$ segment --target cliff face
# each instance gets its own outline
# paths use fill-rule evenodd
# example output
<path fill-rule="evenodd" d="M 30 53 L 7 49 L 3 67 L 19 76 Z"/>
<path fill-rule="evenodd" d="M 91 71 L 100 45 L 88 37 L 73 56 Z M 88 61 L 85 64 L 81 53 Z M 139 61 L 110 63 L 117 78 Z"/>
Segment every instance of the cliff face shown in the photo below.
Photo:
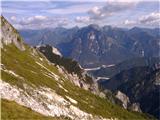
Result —
<path fill-rule="evenodd" d="M 3 47 L 3 44 L 7 45 L 12 43 L 18 48 L 23 51 L 24 49 L 25 51 L 25 48 L 23 44 L 24 44 L 22 39 L 19 34 L 17 30 L 13 28 L 13 26 L 7 22 L 5 18 L 2 16 L 1 17 L 1 26 L 0 24 L 1 28 L 1 44 L 2 42 L 1 47 Z"/>

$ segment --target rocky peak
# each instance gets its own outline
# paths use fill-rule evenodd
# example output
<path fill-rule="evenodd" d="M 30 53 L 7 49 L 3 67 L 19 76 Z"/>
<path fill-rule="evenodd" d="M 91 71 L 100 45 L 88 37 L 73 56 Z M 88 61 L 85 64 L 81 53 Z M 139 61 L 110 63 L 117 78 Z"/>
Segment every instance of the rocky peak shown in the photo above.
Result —
<path fill-rule="evenodd" d="M 16 29 L 14 29 L 12 25 L 2 16 L 1 16 L 0 20 L 1 18 L 1 44 L 2 42 L 1 47 L 3 47 L 3 44 L 7 45 L 12 43 L 18 48 L 21 50 L 25 50 L 25 47 L 24 47 L 22 38 L 20 37 Z"/>
<path fill-rule="evenodd" d="M 128 109 L 132 110 L 133 111 L 142 112 L 140 108 L 140 104 L 138 103 L 134 103 L 130 105 Z"/>
<path fill-rule="evenodd" d="M 112 29 L 113 28 L 109 25 L 107 25 L 103 27 L 103 30 L 108 31 Z"/>
<path fill-rule="evenodd" d="M 128 106 L 128 105 L 130 102 L 129 98 L 127 97 L 129 96 L 127 96 L 123 93 L 121 91 L 117 91 L 116 95 L 116 99 L 117 97 L 122 103 L 123 101 L 123 106 L 126 110 Z"/>
<path fill-rule="evenodd" d="M 90 24 L 88 27 L 92 29 L 99 30 L 100 30 L 100 29 L 99 25 L 95 24 Z"/>
<path fill-rule="evenodd" d="M 53 53 L 58 55 L 61 56 L 62 56 L 62 55 L 58 49 L 54 47 L 52 47 L 52 51 Z"/>
<path fill-rule="evenodd" d="M 120 91 L 117 91 L 115 97 L 119 100 L 120 100 L 123 107 L 123 108 L 128 109 L 132 111 L 142 112 L 140 108 L 140 104 L 138 103 L 131 103 L 128 96 Z"/>
<path fill-rule="evenodd" d="M 36 48 L 41 48 L 42 47 L 47 48 L 51 50 L 53 54 L 55 54 L 59 56 L 63 56 L 62 55 L 59 50 L 55 47 L 47 45 L 42 45 L 40 46 L 36 46 Z"/>

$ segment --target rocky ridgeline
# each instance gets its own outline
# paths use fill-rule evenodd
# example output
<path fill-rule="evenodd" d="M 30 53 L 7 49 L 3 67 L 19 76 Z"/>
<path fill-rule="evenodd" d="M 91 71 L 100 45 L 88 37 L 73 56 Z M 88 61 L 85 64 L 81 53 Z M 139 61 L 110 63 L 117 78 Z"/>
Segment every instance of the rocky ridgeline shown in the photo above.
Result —
<path fill-rule="evenodd" d="M 56 53 L 54 52 L 56 48 L 53 47 L 48 45 L 41 45 L 43 46 L 38 46 L 36 47 L 50 62 L 58 66 L 59 70 L 63 73 L 61 74 L 67 73 L 67 77 L 76 85 L 86 90 L 89 90 L 93 92 L 94 93 L 98 94 L 98 87 L 97 83 L 94 82 L 93 78 L 88 75 L 84 69 L 80 66 L 78 62 L 77 62 L 72 59 L 66 58 L 62 56 L 61 56 L 60 52 L 56 52 Z"/>
<path fill-rule="evenodd" d="M 1 26 L 0 24 L 1 28 L 1 44 L 2 42 L 1 47 L 3 47 L 3 44 L 7 45 L 12 43 L 18 48 L 21 50 L 25 50 L 25 47 L 24 47 L 22 38 L 20 37 L 16 29 L 13 28 L 11 24 L 8 23 L 6 19 L 5 20 L 3 16 L 1 16 Z"/>
<path fill-rule="evenodd" d="M 125 60 L 131 59 L 139 57 L 158 57 L 159 55 L 159 41 L 160 37 L 158 28 L 152 29 L 135 27 L 130 29 L 126 29 L 109 26 L 105 26 L 101 27 L 97 25 L 92 25 L 94 24 L 79 28 L 76 27 L 68 29 L 64 28 L 60 28 L 40 30 L 34 30 L 34 35 L 32 30 L 20 30 L 21 35 L 27 40 L 26 42 L 34 46 L 38 45 L 42 40 L 44 44 L 50 44 L 48 45 L 54 46 L 60 50 L 63 56 L 72 58 L 79 62 L 82 66 L 82 67 L 89 68 L 98 67 L 102 65 L 118 64 L 119 63 L 123 62 Z"/>
<path fill-rule="evenodd" d="M 115 97 L 121 101 L 121 105 L 126 109 L 128 109 L 132 111 L 142 112 L 140 108 L 139 103 L 131 103 L 128 96 L 121 92 L 122 91 L 117 91 Z"/>

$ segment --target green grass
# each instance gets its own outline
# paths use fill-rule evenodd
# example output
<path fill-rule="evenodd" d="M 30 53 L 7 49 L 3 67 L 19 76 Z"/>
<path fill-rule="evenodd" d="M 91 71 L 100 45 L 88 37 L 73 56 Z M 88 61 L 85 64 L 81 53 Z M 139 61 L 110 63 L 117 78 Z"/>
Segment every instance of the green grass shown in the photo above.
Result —
<path fill-rule="evenodd" d="M 23 83 L 25 83 L 30 85 L 33 87 L 35 87 L 31 85 L 35 85 L 36 87 L 41 86 L 48 86 L 53 88 L 56 87 L 57 82 L 54 80 L 50 78 L 45 76 L 43 73 L 48 71 L 43 68 L 36 63 L 35 61 L 37 61 L 44 65 L 45 66 L 49 69 L 47 62 L 41 62 L 37 56 L 31 56 L 30 52 L 31 53 L 32 52 L 31 49 L 27 49 L 26 51 L 19 51 L 16 47 L 9 45 L 8 47 L 7 45 L 7 50 L 5 53 L 3 49 L 2 50 L 2 64 L 4 64 L 6 68 L 6 69 L 14 71 L 17 74 L 26 79 L 23 81 L 20 79 L 19 79 L 12 75 L 9 75 L 9 74 L 2 71 L 2 79 L 9 82 L 14 85 L 19 86 L 17 87 L 23 88 Z M 52 67 L 51 69 L 53 72 L 58 74 L 58 73 L 56 68 Z M 35 73 L 31 72 L 34 71 Z M 11 78 L 13 79 L 10 79 Z"/>
<path fill-rule="evenodd" d="M 25 51 L 21 51 L 17 49 L 14 45 L 8 45 L 3 47 L 5 48 L 3 49 L 2 50 L 2 63 L 8 70 L 12 70 L 13 71 L 17 74 L 24 78 L 24 80 L 22 80 L 14 76 L 3 71 L 2 72 L 2 80 L 3 80 L 24 90 L 23 85 L 24 83 L 29 85 L 33 87 L 39 87 L 41 86 L 48 87 L 56 91 L 57 93 L 65 98 L 66 95 L 76 100 L 79 103 L 76 106 L 82 110 L 93 115 L 99 115 L 106 118 L 116 118 L 130 120 L 138 120 L 149 119 L 147 115 L 140 113 L 134 112 L 130 112 L 126 110 L 121 108 L 120 106 L 114 105 L 111 103 L 106 99 L 101 98 L 89 92 L 74 85 L 68 80 L 64 78 L 64 76 L 58 72 L 58 70 L 54 65 L 50 65 L 39 52 L 35 55 L 31 55 L 31 53 L 34 53 L 32 49 L 26 46 L 26 50 Z M 37 64 L 36 61 L 42 64 L 48 69 L 54 73 L 61 77 L 59 81 L 63 79 L 64 79 L 66 80 L 61 83 L 62 82 L 57 82 L 55 79 L 48 77 L 44 75 L 44 72 L 50 72 L 48 71 Z M 68 90 L 70 92 L 66 92 L 62 89 L 58 87 L 58 84 L 61 84 L 64 88 Z M 43 61 L 40 60 L 39 57 L 43 57 Z M 2 114 L 4 114 L 3 111 Z"/>
<path fill-rule="evenodd" d="M 36 112 L 35 112 L 28 108 L 20 105 L 15 102 L 6 100 L 4 99 L 2 99 L 1 102 L 1 116 L 2 114 L 1 119 L 4 120 L 62 120 L 59 118 L 55 118 L 44 116 Z"/>
<path fill-rule="evenodd" d="M 32 110 L 31 109 L 24 106 L 20 105 L 13 101 L 10 101 L 5 99 L 1 99 L 0 102 L 1 100 L 1 120 L 68 120 L 70 119 L 64 116 L 59 117 L 55 117 L 45 116 Z"/>

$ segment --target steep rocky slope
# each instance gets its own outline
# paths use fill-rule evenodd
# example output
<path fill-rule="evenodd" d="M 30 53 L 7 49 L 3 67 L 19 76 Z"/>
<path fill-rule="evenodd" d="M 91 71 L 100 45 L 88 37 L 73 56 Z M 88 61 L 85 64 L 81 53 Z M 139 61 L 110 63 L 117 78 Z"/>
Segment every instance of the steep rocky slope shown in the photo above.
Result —
<path fill-rule="evenodd" d="M 56 65 L 60 65 L 60 66 L 64 67 L 65 70 L 69 73 L 75 75 L 77 75 L 78 78 L 76 78 L 81 80 L 77 83 L 80 83 L 80 86 L 87 89 L 93 90 L 94 88 L 95 86 L 96 88 L 96 82 L 94 85 L 94 81 L 92 79 L 86 72 L 79 64 L 79 63 L 75 61 L 72 59 L 63 57 L 63 56 L 58 55 L 53 51 L 55 48 L 49 45 L 42 45 L 44 46 L 35 47 L 42 53 L 43 53 L 48 60 Z M 85 85 L 88 85 L 88 88 L 86 88 L 87 86 Z M 95 90 L 96 92 L 96 89 Z"/>
<path fill-rule="evenodd" d="M 44 120 L 61 120 L 61 119 L 57 117 L 58 118 L 47 117 L 40 114 L 31 110 L 31 109 L 25 107 L 20 105 L 15 102 L 6 100 L 7 99 L 2 99 L 1 102 L 2 109 L 1 114 L 2 115 L 1 118 L 3 120 L 10 120 L 12 119 L 17 120 L 21 118 L 28 119 Z"/>
<path fill-rule="evenodd" d="M 57 117 L 62 119 L 85 120 L 93 119 L 91 120 L 107 119 L 146 119 L 150 117 L 142 113 L 132 112 L 128 111 L 116 105 L 111 104 L 108 100 L 100 97 L 92 93 L 88 90 L 82 89 L 76 81 L 81 81 L 76 74 L 68 73 L 66 69 L 62 66 L 51 63 L 37 50 L 28 46 L 22 43 L 23 41 L 16 30 L 1 16 L 2 24 L 1 22 L 2 31 L 2 35 L 1 44 L 2 42 L 1 51 L 1 59 L 2 57 L 1 66 L 1 80 L 0 89 L 1 99 L 8 100 L 9 104 L 4 104 L 6 105 L 1 107 L 5 108 L 2 113 L 3 119 L 7 119 L 9 115 L 11 117 L 8 119 L 14 119 L 15 113 L 19 119 L 24 119 L 25 116 L 18 113 L 18 108 L 26 111 L 24 107 L 30 108 L 30 109 L 43 115 L 42 118 L 39 114 L 38 116 L 43 119 L 44 116 L 49 116 L 56 119 Z M 13 108 L 12 109 L 12 105 L 19 106 L 15 112 L 11 112 Z M 10 102 L 15 100 L 16 104 L 12 102 Z M 6 107 L 8 112 L 6 114 Z M 28 116 L 28 114 L 25 115 Z"/>

